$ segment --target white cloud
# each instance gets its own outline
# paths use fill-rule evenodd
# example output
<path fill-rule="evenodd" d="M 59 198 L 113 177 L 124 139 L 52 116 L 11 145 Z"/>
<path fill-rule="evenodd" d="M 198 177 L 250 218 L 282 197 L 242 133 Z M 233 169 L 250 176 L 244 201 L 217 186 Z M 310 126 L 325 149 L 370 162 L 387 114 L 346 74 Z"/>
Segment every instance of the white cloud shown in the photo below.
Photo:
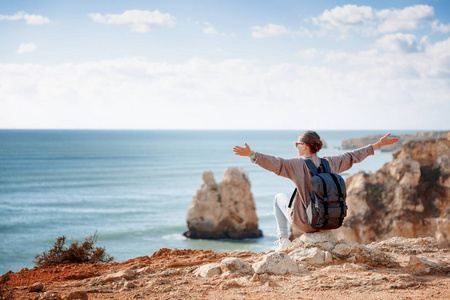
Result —
<path fill-rule="evenodd" d="M 195 21 L 194 23 L 203 27 L 202 32 L 207 35 L 219 35 L 221 36 L 235 38 L 237 35 L 234 33 L 230 33 L 228 34 L 224 32 L 220 32 L 214 27 L 213 27 L 211 23 L 207 22 Z"/>
<path fill-rule="evenodd" d="M 418 51 L 418 47 L 417 38 L 411 34 L 407 34 L 397 33 L 395 34 L 389 34 L 384 36 L 380 38 L 375 42 L 376 46 L 380 49 L 389 51 L 408 52 L 414 52 Z"/>
<path fill-rule="evenodd" d="M 358 69 L 365 69 L 364 73 L 371 72 L 375 74 L 374 78 L 382 76 L 388 85 L 394 85 L 403 80 L 411 80 L 421 87 L 425 86 L 419 80 L 434 82 L 441 85 L 450 84 L 450 39 L 432 44 L 428 41 L 426 37 L 422 38 L 420 42 L 415 41 L 415 37 L 399 37 L 395 35 L 387 35 L 386 41 L 394 40 L 394 45 L 387 46 L 384 41 L 379 43 L 387 48 L 388 51 L 381 51 L 374 49 L 357 53 L 349 53 L 341 51 L 330 51 L 324 55 L 324 62 L 330 62 L 339 64 L 341 66 L 345 65 L 348 67 L 354 66 Z M 397 38 L 405 43 L 418 44 L 419 51 L 403 51 L 402 46 L 395 45 Z M 422 88 L 420 93 L 426 95 L 426 89 Z M 427 101 L 431 101 L 432 97 L 424 96 Z"/>
<path fill-rule="evenodd" d="M 29 53 L 34 52 L 37 48 L 37 46 L 33 43 L 21 43 L 21 44 L 18 49 L 17 52 L 19 54 Z"/>
<path fill-rule="evenodd" d="M 28 13 L 22 11 L 12 15 L 0 15 L 0 21 L 3 20 L 15 21 L 20 20 L 25 20 L 26 24 L 35 25 L 39 25 L 43 24 L 50 23 L 50 22 L 49 18 L 39 15 L 28 14 Z"/>
<path fill-rule="evenodd" d="M 422 25 L 429 25 L 434 18 L 434 11 L 433 7 L 426 5 L 416 5 L 400 9 L 390 9 L 376 10 L 369 6 L 345 5 L 336 7 L 330 10 L 326 10 L 319 16 L 312 19 L 313 23 L 320 26 L 326 30 L 338 30 L 345 34 L 351 31 L 361 32 L 365 35 L 373 35 L 397 32 L 407 30 L 413 30 L 417 29 Z"/>
<path fill-rule="evenodd" d="M 155 63 L 143 58 L 129 58 L 52 66 L 38 65 L 0 64 L 0 128 L 7 128 L 199 128 L 216 129 L 221 128 L 236 129 L 243 128 L 290 129 L 299 128 L 336 129 L 402 128 L 441 129 L 448 128 L 448 116 L 450 109 L 450 39 L 442 42 L 428 45 L 424 51 L 411 53 L 379 52 L 375 49 L 355 54 L 340 52 L 328 53 L 328 59 L 339 65 L 325 64 L 318 67 L 286 63 L 268 66 L 256 60 L 230 60 L 214 63 L 199 59 L 193 59 L 181 64 Z M 368 117 L 377 114 L 377 124 L 367 122 Z M 314 54 L 315 50 L 311 48 L 304 52 Z M 248 114 L 257 108 L 258 114 Z"/>
<path fill-rule="evenodd" d="M 252 37 L 257 38 L 266 38 L 281 35 L 289 34 L 290 30 L 281 25 L 273 24 L 269 24 L 263 27 L 257 26 L 253 26 Z"/>
<path fill-rule="evenodd" d="M 219 33 L 214 27 L 210 26 L 205 28 L 204 27 L 203 31 L 205 34 L 218 35 Z"/>
<path fill-rule="evenodd" d="M 434 11 L 433 7 L 426 5 L 415 5 L 410 7 L 407 7 L 401 10 L 395 9 L 389 9 L 381 10 L 377 12 L 377 16 L 383 21 L 378 27 L 379 32 L 384 33 L 388 33 L 400 31 L 405 30 L 413 30 L 418 28 L 422 21 L 431 21 L 434 17 Z"/>
<path fill-rule="evenodd" d="M 315 48 L 309 48 L 307 49 L 301 50 L 296 53 L 302 58 L 305 59 L 311 59 L 315 57 L 319 54 L 319 51 Z"/>
<path fill-rule="evenodd" d="M 375 14 L 373 9 L 368 6 L 346 5 L 340 7 L 336 7 L 331 10 L 326 10 L 316 19 L 314 19 L 315 23 L 321 23 L 328 24 L 334 27 L 349 26 L 359 26 L 364 25 L 367 21 L 375 18 Z"/>
<path fill-rule="evenodd" d="M 168 13 L 162 13 L 157 10 L 152 12 L 147 10 L 127 10 L 120 14 L 108 14 L 92 13 L 88 16 L 95 22 L 105 24 L 125 24 L 130 25 L 131 31 L 144 33 L 149 31 L 157 27 L 166 26 L 170 27 L 175 25 L 175 17 L 174 17 Z"/>
<path fill-rule="evenodd" d="M 437 21 L 435 21 L 432 23 L 432 27 L 434 31 L 445 33 L 450 33 L 450 24 L 445 24 L 447 25 L 441 24 Z"/>

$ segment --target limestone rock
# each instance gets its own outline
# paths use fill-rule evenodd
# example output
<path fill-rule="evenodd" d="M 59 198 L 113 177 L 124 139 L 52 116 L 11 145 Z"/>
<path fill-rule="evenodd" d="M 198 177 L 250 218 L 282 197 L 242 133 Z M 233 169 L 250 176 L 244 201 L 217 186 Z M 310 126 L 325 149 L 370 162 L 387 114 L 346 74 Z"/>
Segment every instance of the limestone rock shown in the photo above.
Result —
<path fill-rule="evenodd" d="M 352 248 L 351 246 L 344 244 L 338 244 L 333 248 L 332 253 L 340 258 L 343 258 L 348 257 L 351 252 Z"/>
<path fill-rule="evenodd" d="M 318 231 L 320 232 L 307 233 L 303 234 L 299 239 L 303 242 L 306 247 L 309 245 L 313 245 L 325 250 L 331 250 L 337 243 L 338 242 L 336 237 L 333 231 Z"/>
<path fill-rule="evenodd" d="M 216 183 L 212 172 L 205 172 L 203 175 L 203 183 L 200 189 L 193 198 L 192 205 L 188 208 L 187 219 L 188 231 L 183 234 L 187 237 L 192 238 L 217 239 L 227 238 L 240 239 L 262 237 L 262 232 L 258 228 L 258 221 L 256 213 L 256 208 L 254 199 L 250 189 L 250 183 L 246 174 L 242 171 L 236 168 L 229 168 L 224 173 L 221 184 Z"/>
<path fill-rule="evenodd" d="M 230 257 L 223 259 L 220 264 L 220 269 L 221 267 L 222 272 L 249 274 L 253 273 L 252 269 L 248 263 L 238 258 Z"/>
<path fill-rule="evenodd" d="M 379 267 L 390 268 L 399 268 L 400 264 L 393 258 L 390 255 L 386 254 L 379 250 L 370 248 L 359 244 L 355 242 L 351 249 L 351 255 L 348 261 L 356 263 L 362 263 L 372 267 L 379 268 Z"/>
<path fill-rule="evenodd" d="M 281 286 L 279 285 L 275 282 L 271 281 L 267 281 L 263 286 L 265 288 L 276 288 Z"/>
<path fill-rule="evenodd" d="M 220 284 L 220 285 L 223 290 L 226 290 L 234 288 L 241 288 L 242 286 L 242 284 L 235 280 L 229 280 L 231 281 L 226 281 Z"/>
<path fill-rule="evenodd" d="M 32 286 L 29 287 L 29 292 L 42 292 L 44 288 L 44 287 L 43 283 L 39 282 L 34 283 Z"/>
<path fill-rule="evenodd" d="M 128 280 L 132 279 L 135 275 L 135 273 L 134 271 L 130 269 L 126 269 L 126 270 L 119 271 L 119 272 L 106 275 L 103 279 L 103 282 L 109 282 L 123 279 Z"/>
<path fill-rule="evenodd" d="M 266 273 L 262 273 L 260 274 L 254 273 L 251 279 L 249 280 L 252 282 L 258 282 L 265 281 L 269 279 L 269 275 Z"/>
<path fill-rule="evenodd" d="M 329 251 L 334 248 L 338 241 L 333 231 L 318 231 L 320 232 L 307 233 L 303 233 L 298 237 L 293 239 L 292 243 L 288 246 L 285 252 L 289 253 L 291 251 L 296 249 L 300 247 L 317 247 L 323 250 Z"/>
<path fill-rule="evenodd" d="M 210 278 L 222 274 L 221 266 L 220 263 L 211 263 L 202 266 L 194 272 L 194 275 L 200 276 L 204 278 Z"/>
<path fill-rule="evenodd" d="M 293 240 L 290 245 L 286 248 L 284 252 L 288 253 L 298 248 L 306 246 L 305 245 L 305 243 L 299 238 L 297 238 Z"/>
<path fill-rule="evenodd" d="M 374 242 L 366 246 L 380 250 L 384 252 L 392 253 L 407 254 L 414 254 L 429 253 L 438 252 L 441 250 L 438 246 L 437 241 L 433 238 L 429 237 L 421 238 L 412 238 L 394 237 L 387 240 L 379 242 Z"/>
<path fill-rule="evenodd" d="M 418 257 L 414 255 L 411 255 L 408 263 L 404 270 L 408 272 L 412 272 L 418 274 L 428 274 L 438 272 L 440 271 L 440 266 L 437 264 Z"/>
<path fill-rule="evenodd" d="M 331 231 L 321 231 L 323 232 L 308 233 L 304 234 L 292 242 L 290 246 L 286 250 L 291 258 L 301 267 L 310 266 L 317 267 L 332 262 L 334 258 L 349 263 L 364 264 L 362 265 L 373 267 L 394 268 L 398 268 L 400 265 L 394 258 L 375 247 L 370 247 L 351 242 L 347 240 L 337 240 L 336 235 Z"/>
<path fill-rule="evenodd" d="M 62 300 L 62 298 L 59 293 L 55 292 L 46 292 L 41 295 L 40 295 L 38 299 L 41 300 Z"/>
<path fill-rule="evenodd" d="M 324 251 L 316 247 L 311 247 L 313 248 L 299 248 L 290 253 L 289 255 L 294 261 L 299 262 L 304 262 L 311 265 L 321 265 L 325 263 L 328 263 L 332 261 L 332 257 L 329 251 Z"/>
<path fill-rule="evenodd" d="M 262 260 L 253 264 L 253 268 L 256 274 L 261 274 L 265 273 L 279 275 L 292 274 L 296 274 L 300 271 L 297 265 L 291 258 L 288 254 L 281 252 L 274 252 L 264 256 Z"/>
<path fill-rule="evenodd" d="M 337 237 L 364 244 L 388 239 L 394 237 L 414 238 L 423 237 L 433 237 L 441 247 L 450 247 L 450 139 L 446 139 L 421 141 L 411 141 L 406 143 L 393 154 L 393 162 L 384 165 L 377 173 L 369 174 L 361 172 L 354 175 L 347 179 L 347 196 L 348 214 L 341 228 L 335 230 Z"/>
<path fill-rule="evenodd" d="M 86 292 L 82 291 L 72 291 L 74 292 L 70 292 L 65 298 L 65 300 L 88 300 L 88 294 Z"/>

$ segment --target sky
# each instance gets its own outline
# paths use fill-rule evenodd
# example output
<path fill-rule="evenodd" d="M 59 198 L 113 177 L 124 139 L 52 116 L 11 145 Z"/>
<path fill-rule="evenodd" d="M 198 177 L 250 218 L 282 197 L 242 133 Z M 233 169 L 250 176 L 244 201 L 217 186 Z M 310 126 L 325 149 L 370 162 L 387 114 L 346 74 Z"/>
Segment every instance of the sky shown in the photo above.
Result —
<path fill-rule="evenodd" d="M 450 123 L 450 0 L 420 1 L 407 0 L 373 1 L 272 1 L 250 0 L 205 1 L 169 0 L 161 1 L 111 0 L 43 1 L 0 0 L 0 129 L 226 129 L 361 130 L 365 129 L 410 130 L 449 130 Z"/>

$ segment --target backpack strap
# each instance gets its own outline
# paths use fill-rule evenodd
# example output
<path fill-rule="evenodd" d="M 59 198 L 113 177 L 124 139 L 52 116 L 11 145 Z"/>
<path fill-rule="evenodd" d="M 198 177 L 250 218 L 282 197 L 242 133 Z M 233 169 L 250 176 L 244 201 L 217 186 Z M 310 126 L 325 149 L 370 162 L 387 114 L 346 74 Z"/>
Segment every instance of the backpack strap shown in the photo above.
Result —
<path fill-rule="evenodd" d="M 335 175 L 336 174 L 331 174 L 331 176 L 338 190 L 338 193 L 339 201 L 341 209 L 341 213 L 339 221 L 338 228 L 342 225 L 344 218 L 345 211 L 344 204 L 344 196 L 342 192 L 341 187 Z"/>
<path fill-rule="evenodd" d="M 319 170 L 315 165 L 310 159 L 306 159 L 305 162 L 307 166 L 314 176 L 319 174 Z M 321 162 L 321 168 L 322 166 L 326 169 L 324 170 L 328 173 L 332 173 L 328 162 L 326 159 L 320 158 Z M 297 188 L 295 188 L 289 202 L 288 207 L 289 208 L 291 207 L 297 191 Z M 323 182 L 324 186 L 324 194 L 326 197 L 327 193 L 326 184 L 323 179 L 324 178 L 321 178 Z M 326 203 L 326 208 L 325 213 L 326 211 L 326 216 L 328 219 L 328 206 Z M 342 211 L 342 215 L 343 213 L 343 206 L 341 204 Z M 338 188 L 340 192 L 340 187 L 338 187 Z M 324 169 L 320 168 L 321 169 L 323 170 Z"/>
<path fill-rule="evenodd" d="M 319 174 L 317 176 L 321 179 L 323 186 L 323 192 L 324 210 L 324 217 L 325 219 L 322 228 L 325 228 L 328 222 L 329 217 L 328 208 L 328 200 L 327 187 L 325 179 Z"/>
<path fill-rule="evenodd" d="M 318 174 L 318 169 L 312 161 L 313 160 L 307 159 L 306 158 L 305 162 L 307 166 L 314 176 Z"/>
<path fill-rule="evenodd" d="M 306 159 L 305 162 L 307 166 L 314 176 L 318 174 L 318 169 L 315 165 L 310 159 Z M 294 199 L 297 192 L 297 188 L 295 188 L 289 202 L 288 207 L 289 208 L 291 207 Z"/>
<path fill-rule="evenodd" d="M 293 193 L 290 199 L 290 201 L 288 207 L 289 208 L 291 207 L 297 191 L 297 188 L 295 188 Z"/>
<path fill-rule="evenodd" d="M 324 166 L 326 173 L 332 173 L 331 168 L 328 161 L 326 159 L 322 158 L 320 158 L 321 164 L 322 165 Z"/>

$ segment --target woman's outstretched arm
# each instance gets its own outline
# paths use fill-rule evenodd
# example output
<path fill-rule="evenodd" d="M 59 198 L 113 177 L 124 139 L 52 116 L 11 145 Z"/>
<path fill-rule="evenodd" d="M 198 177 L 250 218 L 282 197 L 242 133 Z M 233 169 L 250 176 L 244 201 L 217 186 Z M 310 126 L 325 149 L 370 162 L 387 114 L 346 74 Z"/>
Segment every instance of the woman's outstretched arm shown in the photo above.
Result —
<path fill-rule="evenodd" d="M 390 137 L 391 133 L 389 133 L 384 136 L 376 143 L 372 144 L 373 149 L 375 150 L 384 146 L 390 145 L 395 143 L 399 141 L 399 138 L 397 137 Z"/>
<path fill-rule="evenodd" d="M 234 152 L 237 155 L 250 157 L 253 163 L 255 163 L 263 168 L 276 174 L 277 175 L 293 179 L 294 174 L 301 171 L 296 170 L 294 173 L 294 168 L 299 167 L 299 158 L 286 159 L 256 152 L 251 150 L 250 146 L 245 142 L 245 147 L 236 146 L 232 148 Z"/>
<path fill-rule="evenodd" d="M 378 149 L 384 146 L 394 144 L 400 139 L 396 137 L 390 137 L 390 132 L 384 136 L 376 143 L 367 145 L 367 146 L 351 151 L 334 156 L 326 157 L 329 161 L 331 166 L 332 172 L 339 173 L 346 171 L 352 167 L 354 163 L 358 163 L 363 161 L 368 156 L 374 154 L 374 150 Z"/>

